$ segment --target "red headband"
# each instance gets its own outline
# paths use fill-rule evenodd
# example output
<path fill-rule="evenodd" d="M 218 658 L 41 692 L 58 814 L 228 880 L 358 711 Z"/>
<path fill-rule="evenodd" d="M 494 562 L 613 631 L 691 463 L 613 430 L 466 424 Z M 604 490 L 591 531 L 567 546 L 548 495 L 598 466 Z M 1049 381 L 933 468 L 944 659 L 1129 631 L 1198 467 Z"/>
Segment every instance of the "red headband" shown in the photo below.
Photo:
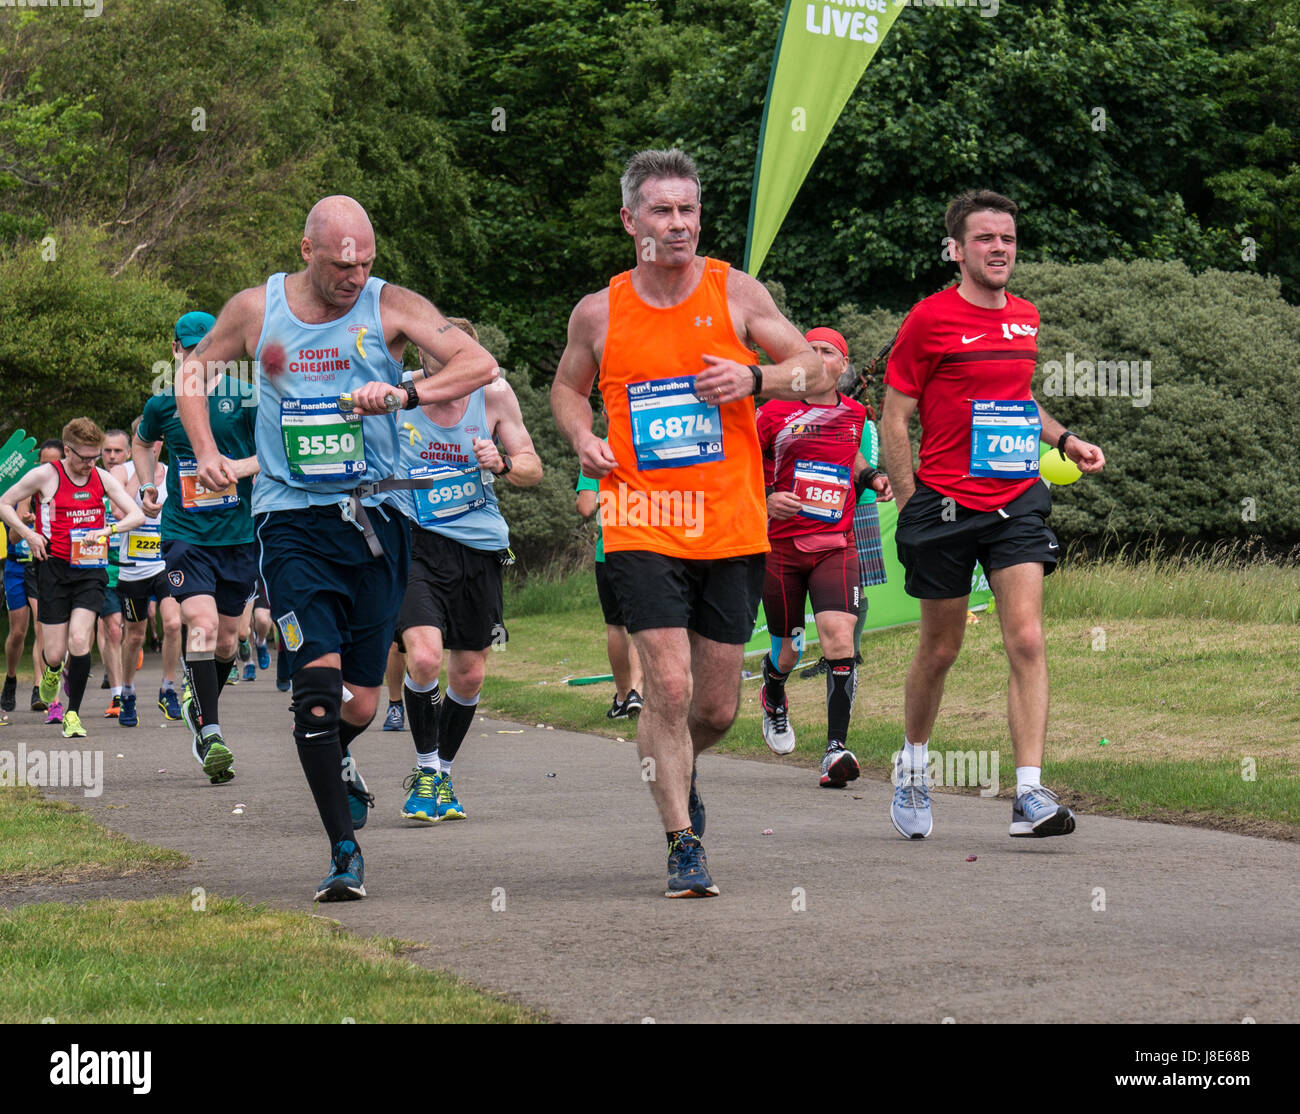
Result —
<path fill-rule="evenodd" d="M 810 342 L 819 341 L 828 343 L 837 349 L 846 359 L 848 355 L 848 348 L 846 340 L 838 331 L 827 327 L 817 327 L 805 333 L 805 339 Z"/>

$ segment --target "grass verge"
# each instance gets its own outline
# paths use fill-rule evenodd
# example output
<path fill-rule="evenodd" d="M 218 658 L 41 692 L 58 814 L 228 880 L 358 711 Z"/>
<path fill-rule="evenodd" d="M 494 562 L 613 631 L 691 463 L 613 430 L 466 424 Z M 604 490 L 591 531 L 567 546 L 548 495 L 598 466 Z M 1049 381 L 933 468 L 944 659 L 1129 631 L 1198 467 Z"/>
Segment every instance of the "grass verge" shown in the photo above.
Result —
<path fill-rule="evenodd" d="M 1300 597 L 1300 568 L 1170 559 L 1135 564 L 1099 563 L 1064 568 L 1048 579 L 1045 614 L 1052 687 L 1045 780 L 1094 811 L 1232 826 L 1286 838 L 1300 838 L 1300 681 L 1292 665 L 1300 654 L 1300 629 L 1290 603 Z M 521 614 L 507 606 L 510 642 L 490 659 L 482 705 L 484 713 L 614 736 L 634 736 L 634 724 L 605 719 L 613 685 L 569 687 L 562 678 L 609 672 L 593 576 L 582 573 L 557 585 L 551 598 L 571 601 L 586 582 L 585 602 L 569 609 Z M 1006 729 L 1008 671 L 996 614 L 969 626 L 961 656 L 949 676 L 931 751 L 984 751 L 990 770 L 994 753 L 1005 794 L 1014 784 L 1014 762 Z M 915 626 L 866 635 L 850 743 L 868 776 L 888 777 L 890 758 L 902 739 L 903 680 L 917 642 Z M 825 729 L 825 679 L 801 680 L 797 670 L 787 689 L 799 747 L 789 758 L 775 759 L 761 740 L 757 679 L 744 682 L 738 721 L 717 751 L 814 768 L 820 761 Z"/>
<path fill-rule="evenodd" d="M 272 911 L 237 900 L 209 896 L 199 911 L 188 896 L 137 901 L 95 901 L 83 905 L 39 904 L 0 912 L 0 1022 L 36 1022 L 48 1017 L 62 1023 L 320 1022 L 461 1023 L 522 1023 L 541 1020 L 518 1006 L 480 993 L 451 976 L 418 968 L 397 955 L 406 945 L 391 939 L 354 937 L 326 918 Z"/>

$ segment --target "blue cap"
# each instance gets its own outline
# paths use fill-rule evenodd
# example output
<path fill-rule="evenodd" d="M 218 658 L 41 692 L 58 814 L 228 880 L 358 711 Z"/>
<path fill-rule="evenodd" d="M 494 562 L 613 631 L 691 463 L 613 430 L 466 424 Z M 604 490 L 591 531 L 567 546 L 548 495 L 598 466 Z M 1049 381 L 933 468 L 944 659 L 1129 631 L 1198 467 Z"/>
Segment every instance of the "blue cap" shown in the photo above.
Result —
<path fill-rule="evenodd" d="M 186 349 L 194 347 L 210 330 L 215 324 L 216 320 L 214 316 L 208 313 L 200 311 L 191 311 L 181 316 L 175 323 L 174 332 L 175 339 Z"/>

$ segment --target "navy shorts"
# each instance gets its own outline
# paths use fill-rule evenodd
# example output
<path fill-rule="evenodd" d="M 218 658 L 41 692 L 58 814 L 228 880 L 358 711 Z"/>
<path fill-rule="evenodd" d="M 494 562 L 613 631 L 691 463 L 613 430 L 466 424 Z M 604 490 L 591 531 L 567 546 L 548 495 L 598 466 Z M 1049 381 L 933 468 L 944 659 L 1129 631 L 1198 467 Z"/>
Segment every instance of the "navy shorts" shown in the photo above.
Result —
<path fill-rule="evenodd" d="M 182 602 L 191 596 L 214 596 L 218 614 L 230 617 L 241 615 L 248 601 L 254 595 L 257 576 L 257 549 L 254 543 L 218 546 L 205 546 L 176 539 L 164 539 L 162 545 L 163 558 L 166 564 L 166 583 L 172 597 Z"/>
<path fill-rule="evenodd" d="M 7 610 L 12 611 L 20 610 L 28 606 L 28 599 L 25 573 L 29 563 L 20 562 L 11 557 L 5 562 L 4 577 L 5 594 Z"/>
<path fill-rule="evenodd" d="M 373 557 L 360 530 L 342 519 L 338 506 L 330 505 L 257 514 L 257 538 L 261 548 L 261 573 L 292 676 L 302 666 L 330 653 L 341 654 L 343 683 L 360 687 L 376 687 L 382 684 L 398 614 L 406 590 L 410 545 L 408 520 L 393 507 L 368 508 L 368 515 L 383 551 L 381 557 Z"/>
<path fill-rule="evenodd" d="M 99 614 L 99 618 L 106 619 L 113 615 L 121 613 L 123 609 L 121 600 L 115 587 L 111 586 L 105 586 L 104 597 L 104 603 Z"/>

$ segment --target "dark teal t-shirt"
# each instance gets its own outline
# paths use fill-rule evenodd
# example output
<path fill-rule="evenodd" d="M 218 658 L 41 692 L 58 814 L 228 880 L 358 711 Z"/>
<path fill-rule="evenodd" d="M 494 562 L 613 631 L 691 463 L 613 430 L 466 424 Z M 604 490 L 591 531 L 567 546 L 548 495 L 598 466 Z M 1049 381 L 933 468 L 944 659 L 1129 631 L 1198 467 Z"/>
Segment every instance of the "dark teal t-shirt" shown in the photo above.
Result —
<path fill-rule="evenodd" d="M 206 546 L 247 544 L 253 540 L 251 505 L 252 477 L 239 480 L 236 486 L 237 502 L 203 509 L 184 509 L 182 493 L 194 488 L 194 477 L 181 475 L 193 469 L 194 453 L 178 414 L 174 395 L 169 391 L 152 397 L 146 402 L 137 436 L 144 441 L 163 441 L 169 455 L 167 480 L 168 496 L 161 514 L 161 537 Z M 255 429 L 257 405 L 243 395 L 240 382 L 225 377 L 209 396 L 209 418 L 217 450 L 228 458 L 239 459 L 255 455 Z M 212 501 L 212 497 L 200 492 L 198 502 Z"/>

